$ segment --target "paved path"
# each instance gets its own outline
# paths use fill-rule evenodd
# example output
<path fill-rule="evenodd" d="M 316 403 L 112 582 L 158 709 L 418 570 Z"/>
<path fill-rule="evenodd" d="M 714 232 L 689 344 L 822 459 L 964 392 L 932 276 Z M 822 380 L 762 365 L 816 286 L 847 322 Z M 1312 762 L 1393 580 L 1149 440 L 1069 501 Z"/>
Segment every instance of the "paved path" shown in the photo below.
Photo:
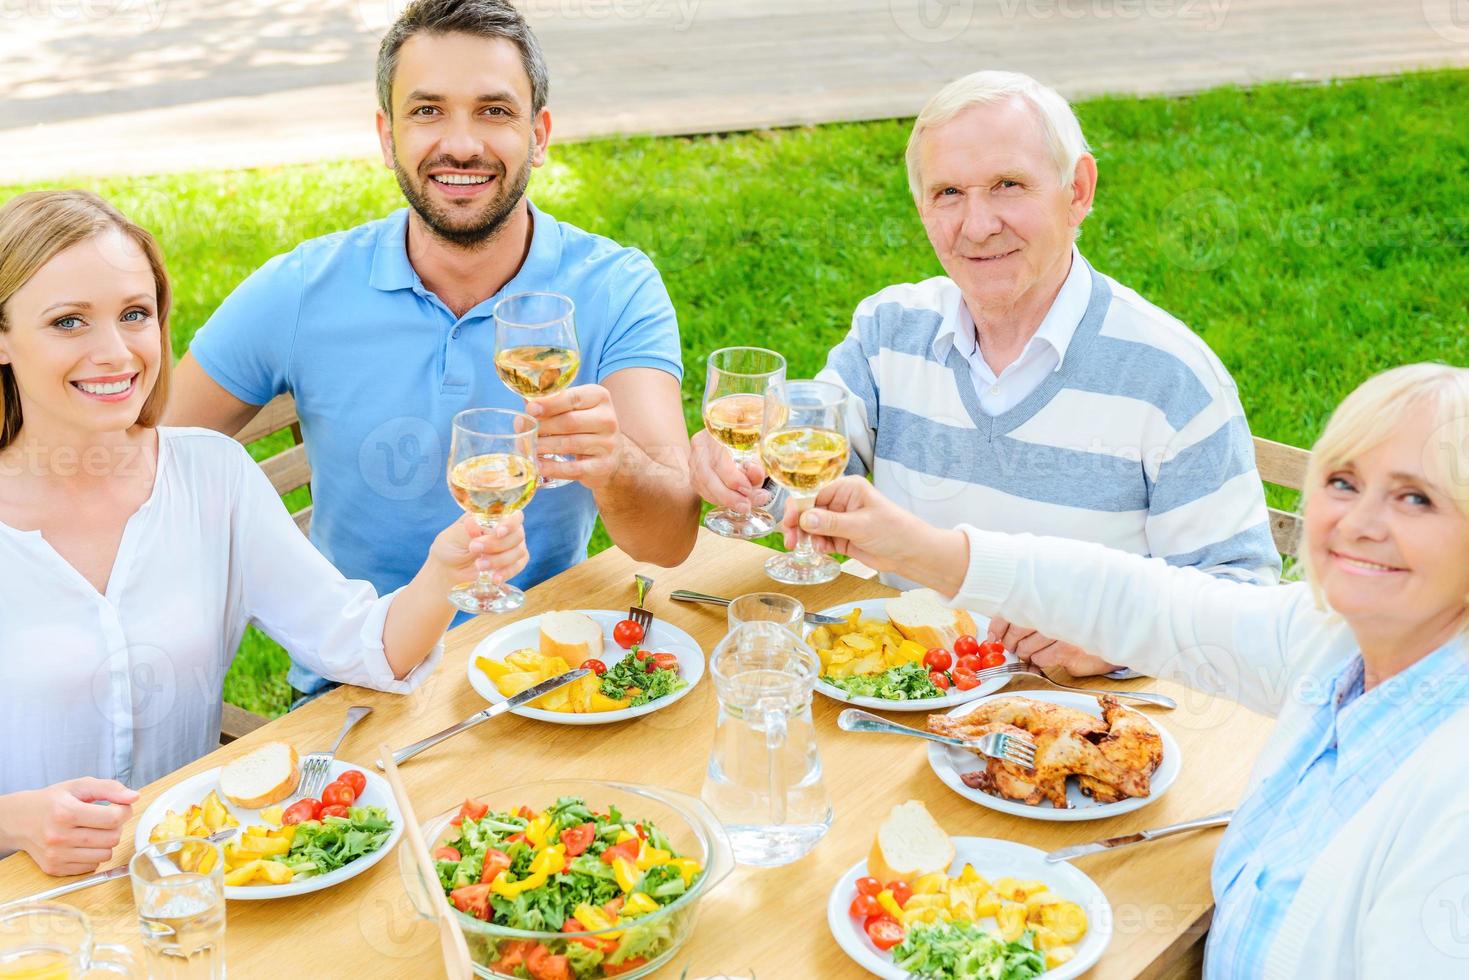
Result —
<path fill-rule="evenodd" d="M 1186 92 L 1221 84 L 1386 73 L 1418 67 L 1469 66 L 1469 0 L 522 0 L 551 60 L 556 137 L 581 139 L 620 133 L 687 133 L 912 115 L 941 83 L 981 66 L 1027 70 L 1068 94 Z M 140 173 L 272 164 L 374 154 L 372 69 L 379 33 L 403 0 L 0 0 L 0 182 L 36 179 L 68 173 Z"/>

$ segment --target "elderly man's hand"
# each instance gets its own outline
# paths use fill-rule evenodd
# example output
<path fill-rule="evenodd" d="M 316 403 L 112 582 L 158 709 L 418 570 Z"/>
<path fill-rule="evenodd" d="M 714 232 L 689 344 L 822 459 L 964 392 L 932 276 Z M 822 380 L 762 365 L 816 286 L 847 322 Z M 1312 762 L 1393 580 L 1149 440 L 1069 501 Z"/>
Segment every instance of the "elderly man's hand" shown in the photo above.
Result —
<path fill-rule="evenodd" d="M 538 467 L 547 479 L 565 479 L 579 482 L 594 490 L 606 485 L 617 471 L 623 447 L 623 438 L 610 392 L 601 385 L 591 384 L 573 387 L 545 398 L 528 401 L 526 411 L 540 423 L 537 438 Z M 564 455 L 576 457 L 568 461 L 545 459 L 546 455 Z"/>
<path fill-rule="evenodd" d="M 1071 644 L 1051 639 L 1035 630 L 1013 624 L 997 616 L 990 621 L 987 639 L 999 642 L 1022 660 L 1044 669 L 1060 667 L 1076 678 L 1104 674 L 1116 670 L 1116 666 Z"/>
<path fill-rule="evenodd" d="M 773 495 L 762 488 L 766 473 L 760 463 L 753 459 L 741 465 L 724 445 L 715 440 L 706 430 L 699 430 L 691 439 L 691 480 L 694 489 L 702 499 L 742 514 L 748 514 L 752 507 L 763 507 L 769 504 Z"/>

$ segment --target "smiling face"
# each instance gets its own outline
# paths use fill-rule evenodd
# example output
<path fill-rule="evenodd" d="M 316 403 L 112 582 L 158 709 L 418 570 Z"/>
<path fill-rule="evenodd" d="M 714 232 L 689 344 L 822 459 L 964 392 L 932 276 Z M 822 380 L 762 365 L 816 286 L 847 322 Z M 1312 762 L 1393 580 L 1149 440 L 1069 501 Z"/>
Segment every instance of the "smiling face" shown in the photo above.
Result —
<path fill-rule="evenodd" d="M 1321 485 L 1310 488 L 1305 517 L 1306 541 L 1313 580 L 1331 606 L 1357 631 L 1368 630 L 1380 635 L 1447 634 L 1465 613 L 1469 587 L 1469 518 L 1442 482 L 1443 476 L 1427 471 L 1425 447 L 1432 446 L 1437 424 L 1432 408 L 1422 404 L 1397 425 L 1388 439 L 1338 466 L 1324 468 Z"/>
<path fill-rule="evenodd" d="M 494 236 L 522 200 L 531 169 L 544 163 L 550 124 L 548 111 L 532 112 L 532 86 L 516 44 L 503 38 L 487 38 L 457 33 L 413 35 L 400 48 L 392 85 L 392 119 L 378 112 L 378 126 L 385 164 L 393 169 L 407 201 L 428 227 L 444 241 L 470 247 Z"/>
<path fill-rule="evenodd" d="M 24 426 L 83 433 L 121 432 L 134 426 L 157 381 L 164 350 L 154 272 L 145 252 L 119 229 L 111 228 L 60 252 L 39 268 L 4 304 L 6 331 L 0 334 L 0 362 L 10 365 L 20 397 Z"/>
<path fill-rule="evenodd" d="M 968 301 L 984 309 L 1002 311 L 1043 295 L 1048 302 L 1067 274 L 1075 231 L 1090 209 L 1096 181 L 1095 160 L 1087 153 L 1079 160 L 1074 181 L 1062 182 L 1037 112 L 1018 96 L 998 103 L 972 106 L 922 134 L 918 159 L 918 208 L 932 246 L 949 277 L 957 283 Z"/>

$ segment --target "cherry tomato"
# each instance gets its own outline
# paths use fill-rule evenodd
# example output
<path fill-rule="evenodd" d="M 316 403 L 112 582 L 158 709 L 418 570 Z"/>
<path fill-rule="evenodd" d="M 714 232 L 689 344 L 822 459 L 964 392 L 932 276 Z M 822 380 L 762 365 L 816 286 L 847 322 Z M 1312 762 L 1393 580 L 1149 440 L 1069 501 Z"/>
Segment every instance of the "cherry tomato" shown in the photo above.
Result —
<path fill-rule="evenodd" d="M 945 671 L 949 669 L 952 659 L 950 652 L 942 648 L 933 648 L 926 652 L 922 661 L 925 667 L 933 671 Z"/>
<path fill-rule="evenodd" d="M 906 881 L 898 880 L 888 883 L 887 889 L 892 892 L 894 898 L 900 908 L 904 908 L 914 892 Z"/>
<path fill-rule="evenodd" d="M 950 686 L 950 681 L 947 675 L 938 671 L 929 671 L 929 678 L 935 687 L 941 690 L 947 690 Z"/>
<path fill-rule="evenodd" d="M 492 882 L 501 872 L 510 868 L 512 860 L 506 852 L 493 848 L 488 848 L 485 853 L 480 881 L 482 883 Z"/>
<path fill-rule="evenodd" d="M 981 669 L 988 669 L 1000 666 L 1004 664 L 1006 660 L 1006 654 L 1002 651 L 991 651 L 983 653 L 979 656 L 979 664 Z"/>
<path fill-rule="evenodd" d="M 958 657 L 956 661 L 957 666 L 973 671 L 980 669 L 979 665 L 981 658 L 980 656 L 971 654 Z"/>
<path fill-rule="evenodd" d="M 858 894 L 876 896 L 882 889 L 882 883 L 874 877 L 866 876 L 856 880 L 855 885 Z"/>
<path fill-rule="evenodd" d="M 964 691 L 971 690 L 979 685 L 980 681 L 976 674 L 973 670 L 963 667 L 956 667 L 952 672 L 952 681 L 955 688 Z"/>
<path fill-rule="evenodd" d="M 341 782 L 333 782 L 326 787 L 322 794 L 322 801 L 325 806 L 339 805 L 344 806 L 350 806 L 355 802 L 356 796 L 351 787 Z"/>
<path fill-rule="evenodd" d="M 978 652 L 980 644 L 974 636 L 965 634 L 956 638 L 953 644 L 954 653 L 959 656 L 965 656 L 972 655 Z"/>
<path fill-rule="evenodd" d="M 283 825 L 293 825 L 305 821 L 318 819 L 322 806 L 321 802 L 313 798 L 304 798 L 285 810 L 282 819 Z"/>
<path fill-rule="evenodd" d="M 875 897 L 871 895 L 857 894 L 850 905 L 849 911 L 852 916 L 865 919 L 870 916 L 881 914 L 882 909 Z"/>
<path fill-rule="evenodd" d="M 361 771 L 355 770 L 348 770 L 335 780 L 349 786 L 353 790 L 354 798 L 359 798 L 362 794 L 366 785 L 366 780 L 365 776 Z"/>
<path fill-rule="evenodd" d="M 601 861 L 611 866 L 615 860 L 620 857 L 630 862 L 635 861 L 640 849 L 640 842 L 636 840 L 631 840 L 609 847 L 600 854 Z"/>
<path fill-rule="evenodd" d="M 476 884 L 455 889 L 449 893 L 449 901 L 459 910 L 479 919 L 488 920 L 490 916 L 490 906 L 489 899 L 490 887 L 486 884 Z"/>
<path fill-rule="evenodd" d="M 517 815 L 525 819 L 530 820 L 536 819 L 537 813 L 526 805 L 521 805 L 517 811 Z"/>
<path fill-rule="evenodd" d="M 677 671 L 679 668 L 679 662 L 677 656 L 671 653 L 661 652 L 653 654 L 652 659 L 660 669 L 671 669 Z"/>
<path fill-rule="evenodd" d="M 599 676 L 606 674 L 607 667 L 603 661 L 596 659 L 586 659 L 581 665 L 596 675 Z"/>
<path fill-rule="evenodd" d="M 575 857 L 585 852 L 596 836 L 596 824 L 592 822 L 588 822 L 566 829 L 560 833 L 560 838 L 566 848 L 565 852 L 568 857 Z"/>
<path fill-rule="evenodd" d="M 461 853 L 455 848 L 451 846 L 445 845 L 437 848 L 433 851 L 433 857 L 435 861 L 444 860 L 456 862 L 460 861 L 462 857 Z"/>
<path fill-rule="evenodd" d="M 1003 644 L 997 641 L 986 641 L 979 645 L 978 653 L 982 655 L 993 652 L 1003 655 L 1005 651 Z"/>
<path fill-rule="evenodd" d="M 648 651 L 641 649 L 635 649 L 633 653 L 634 658 L 639 661 L 643 661 L 652 656 Z"/>
<path fill-rule="evenodd" d="M 613 632 L 613 638 L 616 643 L 626 649 L 641 641 L 644 636 L 644 628 L 634 620 L 626 619 L 616 623 Z"/>
<path fill-rule="evenodd" d="M 533 980 L 573 980 L 568 957 L 564 955 L 552 955 L 548 947 L 538 943 L 531 951 L 526 960 L 526 966 Z"/>
<path fill-rule="evenodd" d="M 350 816 L 347 805 L 337 804 L 323 805 L 320 814 L 320 818 L 333 817 L 339 817 L 345 819 Z"/>
<path fill-rule="evenodd" d="M 865 930 L 869 938 L 876 947 L 881 950 L 889 950 L 903 941 L 904 931 L 902 927 L 896 920 L 889 916 L 881 916 L 874 921 L 870 921 Z"/>

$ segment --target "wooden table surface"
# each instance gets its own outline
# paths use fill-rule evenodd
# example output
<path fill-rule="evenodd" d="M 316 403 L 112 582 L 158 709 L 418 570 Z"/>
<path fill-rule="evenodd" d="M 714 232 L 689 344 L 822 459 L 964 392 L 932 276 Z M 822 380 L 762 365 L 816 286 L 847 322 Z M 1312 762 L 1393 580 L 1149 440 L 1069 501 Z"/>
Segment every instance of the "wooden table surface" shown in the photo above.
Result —
<path fill-rule="evenodd" d="M 1004 838 L 1047 850 L 1209 814 L 1235 806 L 1271 723 L 1245 709 L 1159 681 L 1133 681 L 1179 698 L 1179 710 L 1152 714 L 1173 731 L 1185 762 L 1176 784 L 1158 801 L 1134 813 L 1105 820 L 1059 823 L 1020 819 L 977 806 L 947 789 L 931 771 L 921 742 L 839 732 L 834 722 L 841 705 L 817 694 L 814 706 L 820 752 L 836 818 L 827 837 L 805 859 L 780 869 L 739 868 L 705 898 L 694 936 L 660 976 L 794 978 L 865 977 L 835 943 L 824 920 L 829 889 L 851 864 L 865 858 L 877 825 L 895 803 L 921 799 L 951 835 Z M 505 715 L 405 763 L 401 771 L 421 819 L 450 808 L 467 796 L 551 776 L 604 778 L 654 783 L 698 795 L 714 733 L 716 701 L 708 676 L 674 707 L 629 722 L 599 727 L 557 726 Z M 229 903 L 226 945 L 230 976 L 253 978 L 315 969 L 318 976 L 441 976 L 436 929 L 412 910 L 400 879 L 396 852 L 363 875 L 332 889 L 291 899 Z M 1212 912 L 1208 872 L 1220 832 L 1206 831 L 1079 862 L 1106 894 L 1114 911 L 1114 939 L 1089 977 L 1159 977 L 1190 961 Z M 478 640 L 510 620 L 484 616 L 452 632 L 438 673 L 410 697 L 343 687 L 143 789 L 135 817 L 168 785 L 274 739 L 289 741 L 302 752 L 330 745 L 349 704 L 371 704 L 376 712 L 345 741 L 339 756 L 366 768 L 380 739 L 402 746 L 444 728 L 485 706 L 465 678 L 465 663 Z M 530 590 L 523 616 L 561 608 L 626 608 L 633 599 L 633 572 L 648 571 L 658 582 L 648 603 L 654 614 L 690 632 L 708 652 L 726 632 L 723 609 L 669 602 L 666 593 L 676 587 L 729 596 L 774 588 L 760 567 L 769 550 L 702 532 L 695 553 L 677 570 L 642 567 L 614 548 Z M 129 884 L 123 879 L 63 898 L 91 914 L 102 938 L 139 948 Z M 834 583 L 797 590 L 808 609 L 892 593 L 879 583 L 843 575 Z M 55 885 L 22 853 L 0 862 L 0 903 Z M 133 853 L 131 822 L 111 863 L 123 863 Z M 898 720 L 921 723 L 922 715 L 893 715 Z"/>

